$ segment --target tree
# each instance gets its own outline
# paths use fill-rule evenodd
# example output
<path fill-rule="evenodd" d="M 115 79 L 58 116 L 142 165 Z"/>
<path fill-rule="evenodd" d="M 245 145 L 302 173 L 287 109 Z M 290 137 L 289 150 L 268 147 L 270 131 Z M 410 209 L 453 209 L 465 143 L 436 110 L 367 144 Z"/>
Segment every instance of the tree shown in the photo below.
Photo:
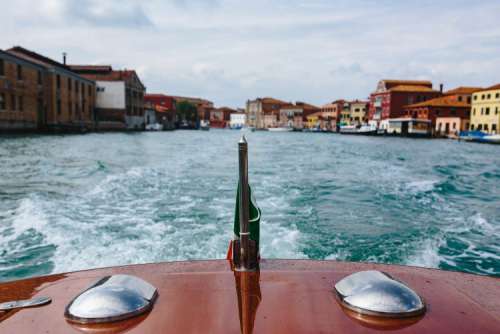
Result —
<path fill-rule="evenodd" d="M 188 122 L 191 126 L 196 127 L 196 126 L 198 122 L 198 114 L 197 109 L 195 105 L 187 101 L 182 101 L 178 103 L 177 102 L 176 107 L 178 118 L 179 121 L 184 122 L 182 121 Z"/>

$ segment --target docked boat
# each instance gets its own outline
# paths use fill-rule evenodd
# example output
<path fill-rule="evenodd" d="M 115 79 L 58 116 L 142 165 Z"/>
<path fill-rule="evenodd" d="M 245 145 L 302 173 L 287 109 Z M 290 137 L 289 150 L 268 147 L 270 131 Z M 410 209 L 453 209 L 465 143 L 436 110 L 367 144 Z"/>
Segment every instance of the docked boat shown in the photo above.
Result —
<path fill-rule="evenodd" d="M 248 126 L 244 126 L 240 128 L 241 131 L 248 132 L 253 132 L 257 129 L 254 127 Z"/>
<path fill-rule="evenodd" d="M 358 129 L 356 126 L 352 125 L 342 125 L 344 126 L 340 126 L 339 133 L 344 134 L 358 134 Z"/>
<path fill-rule="evenodd" d="M 273 128 L 268 128 L 268 131 L 275 132 L 291 132 L 295 130 L 291 127 L 271 127 Z"/>
<path fill-rule="evenodd" d="M 481 131 L 462 131 L 459 135 L 459 140 L 474 142 L 483 143 L 496 144 L 500 144 L 500 134 L 496 134 L 492 135 L 485 133 Z"/>
<path fill-rule="evenodd" d="M 370 125 L 363 125 L 359 126 L 349 125 L 345 125 L 340 127 L 339 132 L 342 134 L 346 134 L 367 135 L 375 135 L 377 134 L 377 130 L 376 126 Z"/>
<path fill-rule="evenodd" d="M 207 131 L 210 130 L 210 122 L 207 120 L 201 120 L 200 123 L 200 129 L 203 130 Z"/>
<path fill-rule="evenodd" d="M 239 179 L 236 195 L 235 215 L 232 229 L 235 238 L 230 240 L 226 259 L 145 264 L 105 268 L 30 278 L 0 284 L 0 333 L 226 333 L 379 333 L 384 330 L 393 333 L 500 333 L 500 278 L 404 266 L 329 261 L 293 260 L 261 260 L 260 247 L 260 221 L 263 214 L 252 195 L 248 174 L 248 146 L 244 137 L 238 144 L 239 160 Z"/>

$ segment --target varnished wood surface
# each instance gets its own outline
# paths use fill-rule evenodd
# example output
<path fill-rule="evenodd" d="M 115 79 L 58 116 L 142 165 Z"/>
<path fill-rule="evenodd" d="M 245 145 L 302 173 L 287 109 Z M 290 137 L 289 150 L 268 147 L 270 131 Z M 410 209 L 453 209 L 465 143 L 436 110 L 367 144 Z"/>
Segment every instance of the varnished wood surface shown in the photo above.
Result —
<path fill-rule="evenodd" d="M 37 296 L 50 296 L 53 300 L 51 304 L 40 307 L 0 313 L 0 333 L 218 333 L 237 333 L 243 332 L 263 333 L 373 333 L 389 331 L 393 333 L 500 333 L 500 279 L 459 273 L 408 267 L 350 263 L 330 261 L 304 261 L 272 260 L 262 261 L 260 274 L 246 277 L 233 273 L 227 260 L 151 264 L 108 268 L 42 277 L 0 284 L 0 302 Z M 132 274 L 142 278 L 159 288 L 159 297 L 152 311 L 141 317 L 108 325 L 90 326 L 77 326 L 66 321 L 63 315 L 65 307 L 74 296 L 103 276 L 118 273 Z M 369 269 L 382 270 L 405 282 L 424 298 L 428 307 L 427 313 L 421 318 L 389 321 L 375 318 L 364 318 L 343 309 L 337 302 L 333 293 L 333 285 L 347 275 L 356 271 Z"/>

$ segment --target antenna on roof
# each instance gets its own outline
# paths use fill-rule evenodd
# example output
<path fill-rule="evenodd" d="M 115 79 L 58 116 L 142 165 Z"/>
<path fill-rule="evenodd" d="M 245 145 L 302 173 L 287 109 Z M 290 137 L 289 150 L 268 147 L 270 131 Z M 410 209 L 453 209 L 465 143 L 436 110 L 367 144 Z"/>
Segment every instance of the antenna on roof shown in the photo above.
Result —
<path fill-rule="evenodd" d="M 62 53 L 63 57 L 63 64 L 66 65 L 67 55 L 67 53 L 65 52 Z"/>

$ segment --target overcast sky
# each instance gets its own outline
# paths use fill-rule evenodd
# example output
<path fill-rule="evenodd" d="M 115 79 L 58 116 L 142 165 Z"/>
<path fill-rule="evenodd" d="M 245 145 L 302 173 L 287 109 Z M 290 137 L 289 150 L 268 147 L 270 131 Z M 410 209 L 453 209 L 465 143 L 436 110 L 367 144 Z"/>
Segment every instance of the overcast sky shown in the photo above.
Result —
<path fill-rule="evenodd" d="M 304 101 L 320 105 L 338 98 L 366 98 L 381 78 L 430 79 L 437 88 L 442 81 L 447 89 L 458 85 L 485 86 L 500 83 L 500 0 L 484 1 L 400 1 L 378 0 L 369 1 L 283 0 L 270 1 L 182 0 L 0 0 L 0 49 L 6 49 L 14 45 L 20 45 L 61 61 L 62 51 L 68 52 L 68 62 L 74 64 L 110 64 L 117 68 L 136 69 L 149 92 L 205 97 L 219 105 L 244 106 L 245 101 L 259 96 L 271 96 L 289 101 Z"/>

